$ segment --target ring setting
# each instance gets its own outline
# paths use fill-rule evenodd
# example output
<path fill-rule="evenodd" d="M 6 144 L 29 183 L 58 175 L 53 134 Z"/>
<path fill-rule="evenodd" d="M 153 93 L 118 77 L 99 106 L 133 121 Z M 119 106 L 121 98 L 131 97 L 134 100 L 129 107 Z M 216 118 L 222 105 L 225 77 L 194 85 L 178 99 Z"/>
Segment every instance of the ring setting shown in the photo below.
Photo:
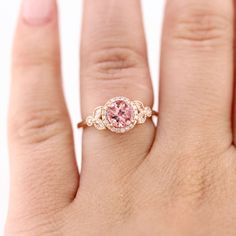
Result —
<path fill-rule="evenodd" d="M 134 128 L 138 124 L 144 124 L 146 120 L 154 115 L 158 115 L 158 113 L 154 111 L 148 106 L 145 107 L 142 102 L 138 101 L 132 101 L 127 98 L 122 96 L 118 96 L 111 99 L 103 106 L 96 107 L 92 115 L 87 117 L 85 121 L 83 121 L 78 124 L 78 128 L 85 127 L 89 127 L 93 126 L 99 130 L 103 130 L 107 129 L 115 133 L 125 133 L 129 131 Z"/>

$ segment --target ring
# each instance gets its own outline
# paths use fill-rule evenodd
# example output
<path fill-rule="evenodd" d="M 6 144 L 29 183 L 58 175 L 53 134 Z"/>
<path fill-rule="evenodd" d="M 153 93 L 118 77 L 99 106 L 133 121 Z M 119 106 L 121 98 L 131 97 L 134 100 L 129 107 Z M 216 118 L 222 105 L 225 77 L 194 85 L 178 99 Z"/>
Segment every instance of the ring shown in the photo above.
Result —
<path fill-rule="evenodd" d="M 122 96 L 118 96 L 109 100 L 104 106 L 100 106 L 95 109 L 92 116 L 88 116 L 83 122 L 78 123 L 78 128 L 82 128 L 94 126 L 97 130 L 103 130 L 107 129 L 115 133 L 124 133 L 129 131 L 134 128 L 136 124 L 144 124 L 147 118 L 151 118 L 153 116 L 158 116 L 158 112 L 154 111 L 148 106 L 145 107 L 142 102 L 138 101 L 132 101 L 127 98 Z"/>

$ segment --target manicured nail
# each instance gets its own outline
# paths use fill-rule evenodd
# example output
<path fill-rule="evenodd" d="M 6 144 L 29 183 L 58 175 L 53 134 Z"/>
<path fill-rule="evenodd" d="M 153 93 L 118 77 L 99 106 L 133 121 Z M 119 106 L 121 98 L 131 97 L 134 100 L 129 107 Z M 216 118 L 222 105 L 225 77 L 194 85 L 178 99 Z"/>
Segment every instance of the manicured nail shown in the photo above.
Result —
<path fill-rule="evenodd" d="M 54 0 L 23 0 L 22 12 L 22 16 L 24 20 L 27 24 L 34 25 L 43 25 L 47 23 L 52 19 L 52 15 L 53 11 Z"/>

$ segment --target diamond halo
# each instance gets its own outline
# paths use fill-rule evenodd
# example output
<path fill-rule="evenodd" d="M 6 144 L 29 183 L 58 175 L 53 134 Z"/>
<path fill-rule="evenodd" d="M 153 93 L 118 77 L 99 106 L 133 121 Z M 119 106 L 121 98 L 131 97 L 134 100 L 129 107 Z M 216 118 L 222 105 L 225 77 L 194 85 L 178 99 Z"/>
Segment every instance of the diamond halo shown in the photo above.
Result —
<path fill-rule="evenodd" d="M 158 116 L 158 112 L 153 111 L 150 107 L 145 107 L 142 102 L 136 100 L 134 101 L 122 96 L 118 96 L 109 100 L 104 106 L 100 106 L 95 109 L 92 115 L 87 117 L 85 121 L 83 121 L 78 124 L 78 128 L 82 128 L 94 126 L 97 130 L 103 130 L 107 129 L 115 133 L 125 133 L 129 131 L 134 128 L 136 124 L 144 124 L 147 118 L 151 118 L 154 115 Z"/>
<path fill-rule="evenodd" d="M 134 127 L 137 122 L 138 109 L 137 108 L 134 103 L 133 103 L 127 98 L 119 96 L 111 99 L 107 102 L 103 108 L 102 113 L 102 118 L 103 122 L 107 128 L 113 132 L 118 133 L 124 133 L 130 130 Z"/>

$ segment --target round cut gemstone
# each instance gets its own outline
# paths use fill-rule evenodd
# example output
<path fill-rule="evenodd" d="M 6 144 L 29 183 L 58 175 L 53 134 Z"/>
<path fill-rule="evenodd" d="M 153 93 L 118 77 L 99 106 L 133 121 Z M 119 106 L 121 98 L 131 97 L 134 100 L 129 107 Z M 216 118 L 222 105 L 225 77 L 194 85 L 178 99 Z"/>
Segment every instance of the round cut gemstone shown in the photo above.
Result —
<path fill-rule="evenodd" d="M 126 101 L 120 100 L 116 100 L 109 105 L 106 112 L 107 112 L 106 114 L 108 122 L 114 127 L 117 128 L 125 128 L 129 126 L 132 122 L 132 120 L 134 112 L 132 106 L 127 103 Z"/>

